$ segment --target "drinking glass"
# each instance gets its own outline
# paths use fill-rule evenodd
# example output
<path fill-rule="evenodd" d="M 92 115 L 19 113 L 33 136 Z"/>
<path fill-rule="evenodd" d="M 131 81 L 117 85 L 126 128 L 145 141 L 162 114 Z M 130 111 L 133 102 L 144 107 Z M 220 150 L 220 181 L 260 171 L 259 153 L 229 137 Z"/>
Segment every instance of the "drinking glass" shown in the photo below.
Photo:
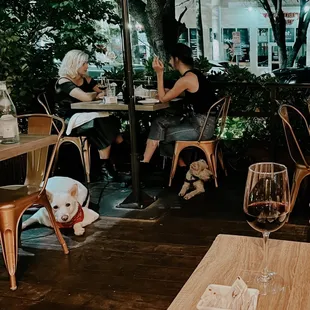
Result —
<path fill-rule="evenodd" d="M 268 271 L 268 241 L 270 233 L 280 229 L 285 223 L 288 217 L 290 206 L 290 195 L 287 169 L 284 165 L 266 162 L 254 164 L 249 167 L 244 198 L 244 212 L 249 225 L 256 230 L 262 233 L 263 237 L 263 271 L 259 274 L 255 275 L 255 281 L 254 285 L 260 290 L 260 294 L 265 295 L 274 294 L 284 289 L 284 282 L 283 278 L 274 272 Z"/>
<path fill-rule="evenodd" d="M 147 82 L 144 86 L 145 90 L 146 88 L 147 90 L 145 95 L 149 97 L 151 97 L 151 91 L 150 91 L 152 88 L 151 79 L 153 78 L 150 76 L 145 76 Z"/>

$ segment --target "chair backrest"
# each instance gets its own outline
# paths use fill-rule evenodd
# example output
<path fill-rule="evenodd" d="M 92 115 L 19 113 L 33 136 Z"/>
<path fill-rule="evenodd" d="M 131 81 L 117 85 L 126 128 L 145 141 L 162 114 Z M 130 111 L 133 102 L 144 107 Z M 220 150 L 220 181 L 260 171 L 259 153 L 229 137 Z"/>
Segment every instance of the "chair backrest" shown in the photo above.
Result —
<path fill-rule="evenodd" d="M 53 109 L 50 104 L 45 91 L 37 96 L 37 99 L 40 104 L 48 115 L 52 115 L 54 114 Z M 52 123 L 55 130 L 59 133 L 59 129 L 56 125 L 54 121 Z"/>
<path fill-rule="evenodd" d="M 217 138 L 218 139 L 220 138 L 224 130 L 226 122 L 228 112 L 231 100 L 231 96 L 227 96 L 222 98 L 213 104 L 208 111 L 207 115 L 206 116 L 205 121 L 202 127 L 202 128 L 198 141 L 201 141 L 205 129 L 208 122 L 209 117 L 212 115 L 216 115 L 216 124 L 219 119 L 220 121 L 220 126 Z"/>
<path fill-rule="evenodd" d="M 303 125 L 309 139 L 309 134 L 310 134 L 308 122 L 304 116 L 298 109 L 290 105 L 284 104 L 279 107 L 278 113 L 280 117 L 281 117 L 285 135 L 288 148 L 290 156 L 295 163 L 295 164 L 299 163 L 303 163 L 308 169 L 309 166 L 303 152 L 296 135 L 292 126 L 290 120 L 299 121 L 299 124 Z M 307 140 L 302 143 L 306 144 Z"/>
<path fill-rule="evenodd" d="M 19 119 L 24 119 L 28 122 L 25 122 L 27 128 L 25 132 L 29 135 L 44 135 L 42 136 L 50 135 L 53 123 L 57 122 L 59 124 L 58 128 L 60 129 L 57 135 L 57 141 L 53 148 L 49 161 L 48 166 L 47 163 L 48 153 L 49 147 L 44 147 L 40 149 L 32 151 L 27 154 L 27 163 L 25 185 L 32 187 L 32 186 L 36 187 L 40 186 L 43 182 L 42 190 L 44 190 L 49 176 L 55 155 L 57 146 L 62 135 L 65 127 L 64 122 L 61 118 L 51 115 L 41 114 L 30 114 L 18 116 Z"/>
<path fill-rule="evenodd" d="M 44 109 L 46 113 L 46 114 L 51 115 L 53 114 L 52 109 L 52 107 L 51 107 L 47 98 L 47 96 L 46 92 L 44 92 L 40 94 L 37 97 L 37 99 L 40 104 Z"/>

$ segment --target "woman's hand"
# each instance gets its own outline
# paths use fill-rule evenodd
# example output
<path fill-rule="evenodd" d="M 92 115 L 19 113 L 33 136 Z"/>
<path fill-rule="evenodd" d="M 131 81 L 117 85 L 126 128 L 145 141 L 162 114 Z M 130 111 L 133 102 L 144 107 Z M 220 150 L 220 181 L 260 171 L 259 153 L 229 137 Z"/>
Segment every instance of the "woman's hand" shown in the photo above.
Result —
<path fill-rule="evenodd" d="M 102 99 L 104 97 L 105 93 L 103 92 L 99 93 L 98 93 L 96 97 L 96 99 Z"/>
<path fill-rule="evenodd" d="M 156 56 L 153 61 L 152 66 L 154 70 L 156 73 L 160 73 L 164 71 L 164 65 L 162 61 Z"/>

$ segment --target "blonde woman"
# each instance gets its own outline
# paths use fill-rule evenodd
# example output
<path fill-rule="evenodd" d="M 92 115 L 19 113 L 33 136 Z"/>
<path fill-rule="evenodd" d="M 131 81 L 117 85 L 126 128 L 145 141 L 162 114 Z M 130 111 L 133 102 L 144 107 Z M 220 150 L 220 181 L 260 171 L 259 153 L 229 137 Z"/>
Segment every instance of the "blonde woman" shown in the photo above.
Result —
<path fill-rule="evenodd" d="M 74 113 L 71 109 L 71 104 L 76 102 L 97 100 L 101 98 L 105 95 L 99 88 L 95 80 L 87 76 L 88 64 L 88 55 L 82 51 L 78 50 L 70 50 L 65 56 L 59 68 L 59 78 L 56 83 L 55 87 L 56 91 L 56 100 L 55 111 L 59 116 L 64 118 L 67 123 Z M 72 134 L 87 136 L 91 143 L 97 147 L 102 164 L 102 173 L 105 180 L 117 180 L 117 173 L 110 161 L 111 143 L 117 144 L 120 150 L 124 144 L 119 131 L 120 125 L 117 119 L 110 116 L 111 117 L 96 118 L 74 129 Z"/>

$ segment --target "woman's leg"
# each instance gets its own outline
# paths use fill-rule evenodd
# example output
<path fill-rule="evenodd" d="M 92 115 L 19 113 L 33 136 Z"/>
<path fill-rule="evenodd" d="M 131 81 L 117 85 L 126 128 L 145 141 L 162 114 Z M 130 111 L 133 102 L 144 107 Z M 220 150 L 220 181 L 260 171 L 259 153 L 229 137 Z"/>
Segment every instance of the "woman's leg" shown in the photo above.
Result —
<path fill-rule="evenodd" d="M 124 142 L 123 138 L 121 134 L 120 134 L 116 136 L 115 141 L 116 144 L 122 144 L 120 143 Z"/>
<path fill-rule="evenodd" d="M 109 145 L 109 146 L 103 149 L 98 150 L 100 159 L 104 160 L 109 159 L 111 150 L 111 145 Z"/>
<path fill-rule="evenodd" d="M 149 163 L 155 151 L 159 144 L 159 140 L 157 140 L 147 139 L 145 152 L 144 153 L 144 157 L 142 162 L 147 163 Z"/>
<path fill-rule="evenodd" d="M 146 148 L 144 154 L 144 158 L 142 162 L 147 163 L 149 163 L 157 147 L 159 146 L 159 142 L 165 140 L 166 133 L 168 128 L 171 126 L 177 126 L 180 122 L 180 117 L 168 116 L 160 116 L 153 121 L 150 130 L 149 136 L 146 143 Z"/>

